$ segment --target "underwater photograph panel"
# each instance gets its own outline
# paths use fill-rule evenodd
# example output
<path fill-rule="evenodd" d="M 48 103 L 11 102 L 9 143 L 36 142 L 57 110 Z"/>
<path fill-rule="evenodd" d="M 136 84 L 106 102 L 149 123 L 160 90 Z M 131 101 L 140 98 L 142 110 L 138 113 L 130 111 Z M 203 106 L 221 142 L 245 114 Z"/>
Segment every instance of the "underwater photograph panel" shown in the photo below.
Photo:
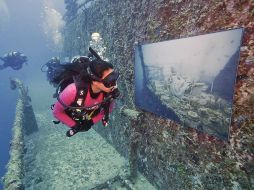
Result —
<path fill-rule="evenodd" d="M 185 127 L 191 127 L 224 140 L 227 140 L 229 136 L 229 129 L 231 122 L 232 106 L 237 67 L 238 66 L 240 49 L 243 32 L 242 28 L 229 30 L 197 36 L 148 44 L 138 45 L 135 48 L 135 103 L 137 107 L 175 121 Z"/>

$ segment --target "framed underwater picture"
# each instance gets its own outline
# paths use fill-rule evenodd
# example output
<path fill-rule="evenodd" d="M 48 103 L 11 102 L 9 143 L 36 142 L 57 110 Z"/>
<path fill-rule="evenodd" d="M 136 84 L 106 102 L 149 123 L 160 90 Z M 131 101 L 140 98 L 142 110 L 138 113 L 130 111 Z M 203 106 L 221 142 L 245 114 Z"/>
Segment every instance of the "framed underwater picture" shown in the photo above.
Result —
<path fill-rule="evenodd" d="M 234 29 L 185 38 L 166 41 L 155 43 L 139 45 L 135 46 L 135 103 L 137 107 L 175 121 L 183 126 L 191 127 L 224 140 L 227 140 L 229 136 L 229 128 L 231 124 L 231 119 L 234 89 L 243 33 L 243 28 Z"/>

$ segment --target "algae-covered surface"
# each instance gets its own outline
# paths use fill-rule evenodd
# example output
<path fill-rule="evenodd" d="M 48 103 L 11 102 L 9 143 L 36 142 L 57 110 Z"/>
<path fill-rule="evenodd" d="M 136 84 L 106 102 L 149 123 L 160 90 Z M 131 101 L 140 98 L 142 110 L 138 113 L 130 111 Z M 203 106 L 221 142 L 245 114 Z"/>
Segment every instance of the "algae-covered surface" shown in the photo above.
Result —
<path fill-rule="evenodd" d="M 30 84 L 31 94 L 35 101 L 29 107 L 35 107 L 33 114 L 25 111 L 27 107 L 24 103 L 28 93 L 20 93 L 17 106 L 16 117 L 13 130 L 13 138 L 10 151 L 11 158 L 7 168 L 8 172 L 3 179 L 4 185 L 6 190 L 23 189 L 30 190 L 34 189 L 38 190 L 51 189 L 61 189 L 101 190 L 137 190 L 142 189 L 153 190 L 155 189 L 141 173 L 135 171 L 135 177 L 130 167 L 134 164 L 129 161 L 128 157 L 123 157 L 103 138 L 94 130 L 92 129 L 87 132 L 79 133 L 69 139 L 65 134 L 69 128 L 62 124 L 55 125 L 52 121 L 53 117 L 51 111 L 47 106 L 52 101 L 50 93 L 44 93 L 49 96 L 35 97 L 40 90 L 35 83 Z M 29 124 L 26 120 L 31 120 L 36 121 L 36 128 L 32 128 Z M 24 133 L 27 127 L 34 129 L 31 133 Z M 108 130 L 108 128 L 100 126 L 99 130 Z M 21 84 L 19 92 L 25 89 Z M 44 102 L 44 104 L 39 104 L 39 102 Z M 44 90 L 49 87 L 45 86 Z"/>
<path fill-rule="evenodd" d="M 123 174 L 125 167 L 125 159 L 116 152 L 112 146 L 111 146 L 93 130 L 85 133 L 81 133 L 71 138 L 67 138 L 65 135 L 66 127 L 60 124 L 55 126 L 51 123 L 51 117 L 50 113 L 36 114 L 39 130 L 39 132 L 25 137 L 25 145 L 26 153 L 24 157 L 25 165 L 25 189 L 32 189 L 89 189 L 120 174 Z"/>
<path fill-rule="evenodd" d="M 25 147 L 24 164 L 25 172 L 24 185 L 26 190 L 41 189 L 39 190 L 47 189 L 64 190 L 73 189 L 124 189 L 130 189 L 128 188 L 153 190 L 154 188 L 146 179 L 146 178 L 139 174 L 134 183 L 128 180 L 129 172 L 128 165 L 128 161 L 123 157 L 97 133 L 93 129 L 86 132 L 77 134 L 71 138 L 65 137 L 65 132 L 68 128 L 61 124 L 57 125 L 53 125 L 50 118 L 52 118 L 50 111 L 46 112 L 41 112 L 36 114 L 36 118 L 38 123 L 39 131 L 28 136 L 25 136 Z M 120 180 L 112 180 L 115 178 Z"/>

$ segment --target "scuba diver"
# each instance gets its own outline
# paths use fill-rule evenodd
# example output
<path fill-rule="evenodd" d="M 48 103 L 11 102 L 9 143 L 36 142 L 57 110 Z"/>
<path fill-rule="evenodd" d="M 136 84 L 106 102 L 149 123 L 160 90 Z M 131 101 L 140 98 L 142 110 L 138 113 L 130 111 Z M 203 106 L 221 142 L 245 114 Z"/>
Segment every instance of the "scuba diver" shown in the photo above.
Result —
<path fill-rule="evenodd" d="M 58 87 L 59 85 L 60 89 L 59 90 L 61 91 L 71 83 L 74 82 L 72 77 L 69 76 L 74 76 L 80 74 L 80 73 L 85 67 L 85 65 L 89 64 L 89 63 L 91 55 L 89 55 L 90 57 L 82 56 L 72 57 L 74 58 L 70 61 L 72 62 L 67 62 L 61 63 L 59 58 L 57 57 L 52 57 L 48 62 L 41 66 L 41 70 L 42 72 L 46 72 L 47 79 L 49 82 L 53 87 Z M 57 98 L 57 91 L 54 95 L 53 93 L 53 98 Z M 61 84 L 61 85 L 58 84 L 62 83 Z"/>
<path fill-rule="evenodd" d="M 68 84 L 67 87 L 62 88 L 62 83 L 65 87 L 66 85 L 65 81 L 70 82 L 67 80 L 62 80 L 58 86 L 57 91 L 57 101 L 52 107 L 54 117 L 60 121 L 54 121 L 55 124 L 62 122 L 70 128 L 66 133 L 66 137 L 71 137 L 77 133 L 87 131 L 95 124 L 101 121 L 104 126 L 108 125 L 109 116 L 109 112 L 112 112 L 115 99 L 120 95 L 120 93 L 117 87 L 117 80 L 119 76 L 118 72 L 115 71 L 112 64 L 101 59 L 97 53 L 89 47 L 90 52 L 97 58 L 92 60 L 84 56 L 74 59 L 70 65 L 74 65 L 73 62 L 80 66 L 81 65 L 82 69 L 79 69 L 79 74 L 75 75 L 73 79 L 72 83 Z"/>
<path fill-rule="evenodd" d="M 47 78 L 47 79 L 50 83 L 51 84 L 55 87 L 56 87 L 54 83 L 53 85 L 52 81 L 51 83 L 52 79 L 56 76 L 55 75 L 54 71 L 57 70 L 61 63 L 60 64 L 60 59 L 57 57 L 52 57 L 46 64 L 42 65 L 41 70 L 42 72 L 46 72 Z"/>
<path fill-rule="evenodd" d="M 0 66 L 0 70 L 2 70 L 7 67 L 9 66 L 10 67 L 15 70 L 17 70 L 21 69 L 24 63 L 27 62 L 27 57 L 23 54 L 19 52 L 14 51 L 12 52 L 11 52 L 7 54 L 6 54 L 2 57 L 0 57 L 0 61 L 1 60 L 5 63 L 1 65 Z"/>

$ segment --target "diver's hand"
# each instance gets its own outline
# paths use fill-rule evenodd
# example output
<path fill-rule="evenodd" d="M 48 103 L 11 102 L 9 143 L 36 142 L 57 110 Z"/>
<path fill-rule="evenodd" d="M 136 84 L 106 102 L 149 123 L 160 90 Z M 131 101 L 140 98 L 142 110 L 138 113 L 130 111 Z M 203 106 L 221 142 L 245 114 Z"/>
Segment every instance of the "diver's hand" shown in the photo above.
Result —
<path fill-rule="evenodd" d="M 118 88 L 115 88 L 111 93 L 113 99 L 115 99 L 119 97 L 120 95 L 120 90 L 119 92 Z"/>
<path fill-rule="evenodd" d="M 103 126 L 106 127 L 108 126 L 108 119 L 105 119 L 105 117 L 103 117 L 102 122 Z"/>
<path fill-rule="evenodd" d="M 82 121 L 76 124 L 76 125 L 66 132 L 66 136 L 68 137 L 72 137 L 74 135 L 79 132 L 84 132 L 89 130 L 90 128 L 91 130 L 91 126 L 94 124 L 92 120 L 85 120 L 83 121 Z"/>
<path fill-rule="evenodd" d="M 78 132 L 74 127 L 72 128 L 66 132 L 66 136 L 69 137 L 71 137 L 77 133 Z"/>
<path fill-rule="evenodd" d="M 77 126 L 77 130 L 81 132 L 86 131 L 87 131 L 92 128 L 90 127 L 94 124 L 92 119 L 89 120 L 85 120 L 80 122 Z"/>

